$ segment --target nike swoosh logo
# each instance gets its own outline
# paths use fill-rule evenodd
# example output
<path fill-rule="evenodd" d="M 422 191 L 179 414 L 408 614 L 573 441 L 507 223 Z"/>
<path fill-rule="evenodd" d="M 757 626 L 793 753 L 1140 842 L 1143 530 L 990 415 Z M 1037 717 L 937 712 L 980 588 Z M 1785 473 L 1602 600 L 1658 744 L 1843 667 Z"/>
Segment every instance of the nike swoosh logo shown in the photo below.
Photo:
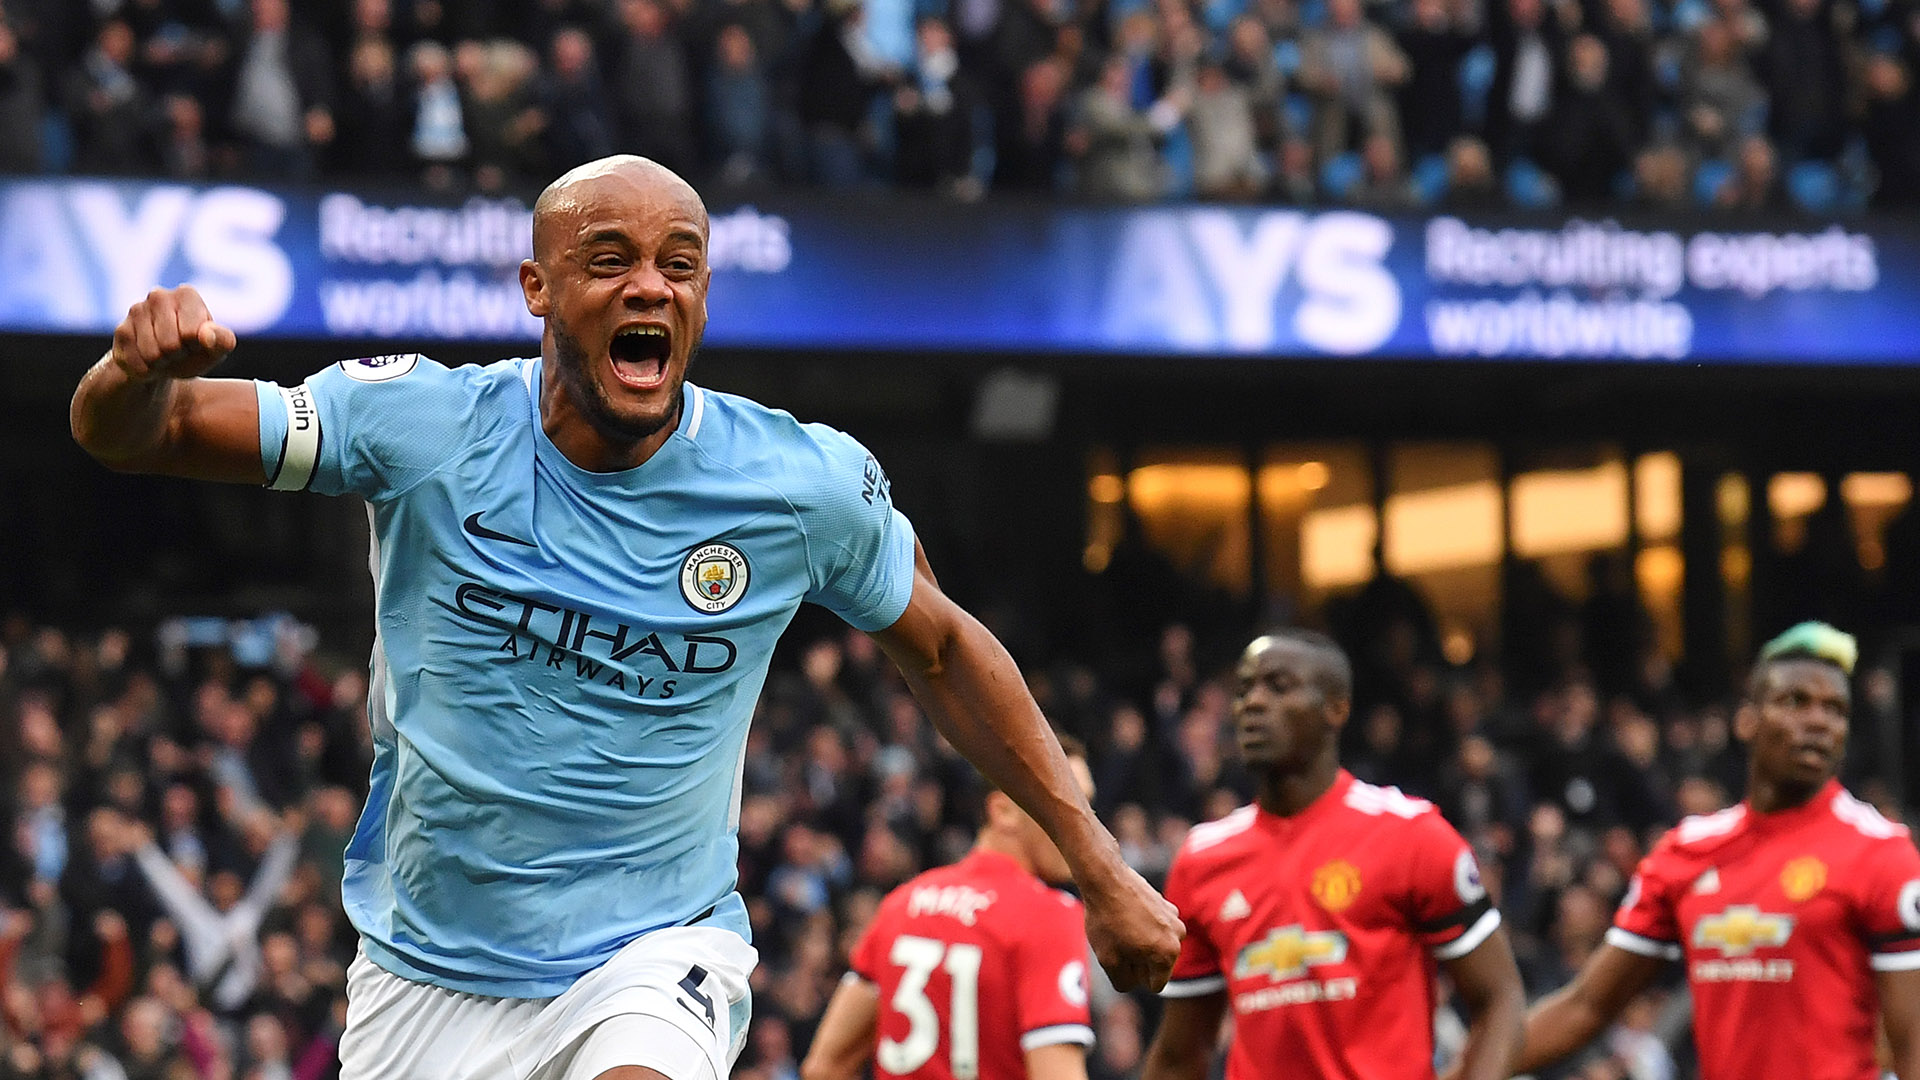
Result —
<path fill-rule="evenodd" d="M 484 539 L 511 543 L 531 547 L 536 546 L 533 542 L 496 531 L 481 525 L 479 519 L 484 511 L 471 514 L 463 523 L 464 530 L 471 535 Z"/>

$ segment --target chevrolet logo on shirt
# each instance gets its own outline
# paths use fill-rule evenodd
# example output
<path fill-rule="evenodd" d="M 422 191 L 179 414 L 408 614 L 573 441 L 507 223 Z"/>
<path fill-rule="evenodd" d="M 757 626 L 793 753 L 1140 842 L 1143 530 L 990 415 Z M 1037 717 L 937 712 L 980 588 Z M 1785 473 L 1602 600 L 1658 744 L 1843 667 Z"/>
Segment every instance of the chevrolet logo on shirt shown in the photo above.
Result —
<path fill-rule="evenodd" d="M 1265 973 L 1270 980 L 1277 982 L 1302 976 L 1310 967 L 1343 962 L 1349 948 L 1344 934 L 1334 931 L 1307 932 L 1298 924 L 1273 930 L 1264 939 L 1242 948 L 1236 961 L 1235 976 L 1242 979 Z"/>
<path fill-rule="evenodd" d="M 1696 947 L 1716 949 L 1728 958 L 1745 956 L 1760 948 L 1784 946 L 1789 940 L 1795 920 L 1792 916 L 1763 913 L 1753 905 L 1735 905 L 1718 914 L 1704 917 L 1695 926 L 1691 941 Z"/>

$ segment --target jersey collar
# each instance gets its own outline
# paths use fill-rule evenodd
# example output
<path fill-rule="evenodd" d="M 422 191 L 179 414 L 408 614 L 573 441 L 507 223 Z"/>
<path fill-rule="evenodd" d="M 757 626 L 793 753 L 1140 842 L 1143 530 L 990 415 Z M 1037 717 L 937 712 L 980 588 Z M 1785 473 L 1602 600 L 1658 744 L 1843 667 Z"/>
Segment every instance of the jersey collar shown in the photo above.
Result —
<path fill-rule="evenodd" d="M 1326 815 L 1330 810 L 1343 804 L 1356 779 L 1348 770 L 1340 768 L 1328 789 L 1297 814 L 1286 816 L 1274 814 L 1262 807 L 1257 800 L 1253 803 L 1257 822 L 1270 831 L 1290 832 L 1299 830 L 1311 822 Z"/>
<path fill-rule="evenodd" d="M 1744 808 L 1749 828 L 1769 829 L 1795 825 L 1813 817 L 1830 812 L 1831 805 L 1843 789 L 1838 778 L 1832 778 L 1801 805 L 1764 814 L 1754 810 L 1750 802 L 1743 800 L 1740 805 Z"/>

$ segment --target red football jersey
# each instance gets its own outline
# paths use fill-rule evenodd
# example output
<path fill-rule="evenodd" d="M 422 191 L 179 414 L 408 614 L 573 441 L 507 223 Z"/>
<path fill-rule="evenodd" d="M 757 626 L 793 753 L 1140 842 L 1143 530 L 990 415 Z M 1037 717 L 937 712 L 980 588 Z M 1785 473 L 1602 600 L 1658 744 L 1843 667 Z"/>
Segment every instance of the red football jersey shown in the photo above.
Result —
<path fill-rule="evenodd" d="M 1093 1044 L 1088 991 L 1088 945 L 1081 902 L 1050 887 L 1005 855 L 978 849 L 956 864 L 925 872 L 889 893 L 853 953 L 852 970 L 878 987 L 880 1010 L 875 1065 L 880 1076 L 909 1076 L 931 1080 L 1003 1080 L 1025 1076 L 1024 1051 L 1057 1043 Z"/>
<path fill-rule="evenodd" d="M 1250 805 L 1192 830 L 1169 871 L 1166 893 L 1186 922 L 1187 934 L 1165 995 L 1179 997 L 1226 991 L 1235 1027 L 1226 1071 L 1229 1080 L 1276 1076 L 1380 1080 L 1432 1080 L 1435 960 L 1464 956 L 1492 935 L 1501 918 L 1487 899 L 1471 849 L 1429 802 L 1356 780 L 1343 769 L 1331 789 L 1298 815 L 1282 818 Z"/>
<path fill-rule="evenodd" d="M 1712 815 L 1688 818 L 1668 833 L 1640 865 L 1606 940 L 1617 947 L 1648 956 L 1686 960 L 1694 1004 L 1694 1029 L 1703 1080 L 1872 1080 L 1877 1077 L 1874 1042 L 1878 1003 L 1872 971 L 1920 969 L 1920 857 L 1906 827 L 1889 822 L 1834 781 L 1801 807 L 1769 814 L 1756 814 L 1744 803 Z"/>

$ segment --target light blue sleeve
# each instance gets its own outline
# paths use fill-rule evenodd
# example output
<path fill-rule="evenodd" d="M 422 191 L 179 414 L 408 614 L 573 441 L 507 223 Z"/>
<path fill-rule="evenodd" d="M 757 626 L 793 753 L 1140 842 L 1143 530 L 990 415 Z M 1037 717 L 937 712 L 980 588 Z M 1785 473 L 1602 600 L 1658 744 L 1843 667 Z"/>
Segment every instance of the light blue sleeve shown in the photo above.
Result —
<path fill-rule="evenodd" d="M 277 475 L 283 459 L 285 439 L 288 433 L 288 416 L 284 400 L 276 384 L 255 380 L 255 386 L 258 403 L 259 432 L 263 470 L 270 484 Z"/>
<path fill-rule="evenodd" d="M 806 536 L 811 587 L 806 599 L 834 612 L 858 630 L 873 631 L 889 627 L 902 616 L 911 598 L 914 581 L 914 532 L 909 520 L 892 505 L 890 483 L 876 459 L 858 441 L 841 432 L 819 425 L 805 425 L 803 430 L 825 457 L 825 466 L 797 506 Z"/>
<path fill-rule="evenodd" d="M 331 495 L 352 494 L 377 502 L 402 494 L 455 456 L 466 443 L 473 402 L 465 377 L 418 353 L 342 361 L 315 373 L 299 388 L 284 392 L 270 384 L 256 384 L 261 404 L 262 459 L 272 486 Z"/>

